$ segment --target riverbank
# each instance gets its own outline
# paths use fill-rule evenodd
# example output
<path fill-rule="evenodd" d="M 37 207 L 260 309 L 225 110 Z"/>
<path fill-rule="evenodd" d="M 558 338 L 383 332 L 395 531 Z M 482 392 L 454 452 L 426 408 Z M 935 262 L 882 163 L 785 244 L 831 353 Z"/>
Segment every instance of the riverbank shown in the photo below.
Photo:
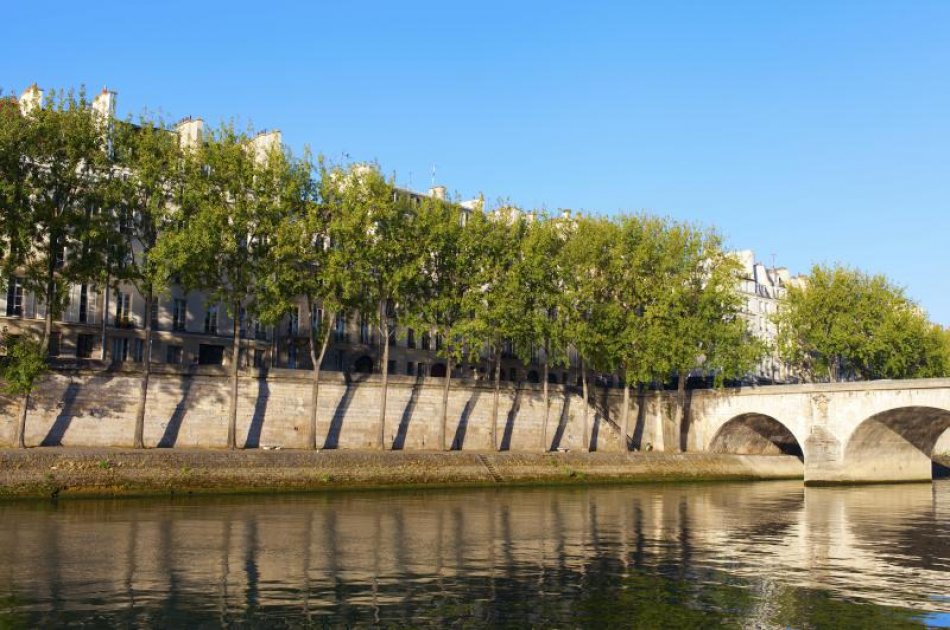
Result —
<path fill-rule="evenodd" d="M 243 451 L 178 449 L 52 448 L 0 449 L 0 498 L 165 495 L 212 493 L 289 492 L 353 488 L 555 484 L 652 481 L 746 480 L 802 478 L 802 464 L 796 457 L 690 453 L 525 453 L 459 452 L 251 450 Z"/>

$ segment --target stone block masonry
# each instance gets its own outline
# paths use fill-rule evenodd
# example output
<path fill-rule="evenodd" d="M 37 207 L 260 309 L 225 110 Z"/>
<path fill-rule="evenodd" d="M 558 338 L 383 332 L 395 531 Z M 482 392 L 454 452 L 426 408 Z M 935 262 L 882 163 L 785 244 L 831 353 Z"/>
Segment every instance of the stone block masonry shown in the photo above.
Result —
<path fill-rule="evenodd" d="M 131 447 L 135 415 L 139 399 L 140 376 L 135 372 L 59 371 L 45 378 L 32 398 L 27 423 L 27 446 Z M 151 379 L 145 423 L 145 442 L 148 447 L 222 448 L 226 446 L 229 379 L 223 371 L 202 369 L 192 374 L 157 371 Z M 247 448 L 305 449 L 311 391 L 310 373 L 276 369 L 267 376 L 241 375 L 238 414 L 238 446 Z M 378 430 L 379 381 L 376 375 L 346 381 L 341 373 L 324 373 L 321 384 L 317 432 L 317 447 L 332 449 L 365 449 L 374 447 Z M 443 380 L 434 378 L 418 379 L 390 377 L 385 437 L 387 450 L 438 450 Z M 457 450 L 493 451 L 491 411 L 493 392 L 489 384 L 453 380 L 448 412 L 447 443 Z M 505 385 L 501 387 L 496 439 L 499 450 L 541 451 L 544 410 L 541 385 Z M 549 450 L 584 450 L 583 401 L 576 393 L 552 384 L 546 445 Z M 627 441 L 619 424 L 622 395 L 612 390 L 589 404 L 588 431 L 596 451 L 626 451 Z M 20 400 L 0 396 L 0 445 L 12 445 Z M 638 442 L 651 447 L 662 442 L 655 422 L 641 428 Z"/>

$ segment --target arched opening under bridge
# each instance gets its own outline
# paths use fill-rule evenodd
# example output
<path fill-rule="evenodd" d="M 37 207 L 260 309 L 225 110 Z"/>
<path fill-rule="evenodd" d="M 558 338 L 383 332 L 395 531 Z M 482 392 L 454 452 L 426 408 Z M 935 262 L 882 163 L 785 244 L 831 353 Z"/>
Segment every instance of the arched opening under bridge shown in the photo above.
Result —
<path fill-rule="evenodd" d="M 942 435 L 950 429 L 950 410 L 920 406 L 910 406 L 892 409 L 873 415 L 861 422 L 852 433 L 845 448 L 844 469 L 848 477 L 862 481 L 897 481 L 928 480 L 935 476 L 943 476 L 948 472 L 944 466 L 932 461 L 935 448 Z"/>
<path fill-rule="evenodd" d="M 747 413 L 735 417 L 723 424 L 710 443 L 710 452 L 755 455 L 789 455 L 804 460 L 803 449 L 791 431 L 783 424 L 771 416 L 755 413 Z"/>

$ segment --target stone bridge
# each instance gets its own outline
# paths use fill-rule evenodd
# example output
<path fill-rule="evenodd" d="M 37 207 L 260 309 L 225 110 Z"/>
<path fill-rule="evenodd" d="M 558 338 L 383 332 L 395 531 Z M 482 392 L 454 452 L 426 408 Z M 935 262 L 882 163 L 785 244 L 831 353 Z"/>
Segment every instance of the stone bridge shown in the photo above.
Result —
<path fill-rule="evenodd" d="M 695 391 L 686 400 L 686 419 L 677 430 L 681 446 L 688 450 L 753 454 L 793 454 L 803 459 L 805 483 L 811 485 L 840 482 L 885 482 L 931 480 L 935 466 L 931 459 L 938 441 L 944 449 L 950 433 L 941 438 L 950 426 L 950 379 L 919 379 L 827 384 L 776 386 L 720 391 Z"/>

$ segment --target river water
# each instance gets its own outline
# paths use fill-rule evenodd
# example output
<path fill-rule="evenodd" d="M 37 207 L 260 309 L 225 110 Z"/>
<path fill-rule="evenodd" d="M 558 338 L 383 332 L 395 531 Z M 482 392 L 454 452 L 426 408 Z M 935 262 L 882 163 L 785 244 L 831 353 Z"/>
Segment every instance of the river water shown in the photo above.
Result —
<path fill-rule="evenodd" d="M 0 628 L 63 625 L 181 627 L 261 626 L 274 627 L 402 626 L 619 627 L 894 627 L 950 624 L 950 479 L 929 484 L 805 489 L 800 482 L 778 482 L 402 491 L 352 491 L 302 495 L 0 503 Z"/>

